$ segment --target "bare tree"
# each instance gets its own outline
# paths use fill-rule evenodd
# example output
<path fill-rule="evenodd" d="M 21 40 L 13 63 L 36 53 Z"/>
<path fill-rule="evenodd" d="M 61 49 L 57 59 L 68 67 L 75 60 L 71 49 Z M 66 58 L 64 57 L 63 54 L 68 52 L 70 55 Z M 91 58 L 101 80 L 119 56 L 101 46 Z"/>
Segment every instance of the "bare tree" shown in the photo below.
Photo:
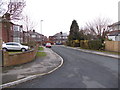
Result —
<path fill-rule="evenodd" d="M 105 38 L 106 33 L 109 32 L 108 25 L 110 25 L 110 19 L 106 18 L 98 18 L 96 19 L 92 22 L 90 22 L 86 23 L 86 26 L 87 32 L 93 35 L 95 35 L 99 38 Z"/>
<path fill-rule="evenodd" d="M 6 7 L 5 12 L 4 14 L 9 13 L 10 15 L 10 19 L 13 20 L 18 20 L 22 19 L 22 15 L 21 14 L 23 10 L 24 6 L 25 8 L 26 2 L 23 0 L 16 0 L 18 1 L 14 0 L 11 0 L 7 3 L 8 2 L 4 3 L 7 4 L 7 9 Z M 3 8 L 2 7 L 4 2 L 2 1 L 0 1 L 0 8 L 1 10 L 0 11 L 3 11 Z"/>
<path fill-rule="evenodd" d="M 36 23 L 32 21 L 28 15 L 27 14 L 25 15 L 23 21 L 24 19 L 24 25 L 23 25 L 25 30 L 27 31 L 27 42 L 29 42 L 29 31 L 34 29 L 34 28 L 36 25 Z"/>
<path fill-rule="evenodd" d="M 0 15 L 2 16 L 5 11 L 4 5 L 7 3 L 3 2 L 3 0 L 0 0 Z"/>
<path fill-rule="evenodd" d="M 26 26 L 24 26 L 27 31 L 32 30 L 33 30 L 36 25 L 36 23 L 32 21 L 28 15 L 25 15 L 23 21 L 24 19 L 24 25 Z"/>

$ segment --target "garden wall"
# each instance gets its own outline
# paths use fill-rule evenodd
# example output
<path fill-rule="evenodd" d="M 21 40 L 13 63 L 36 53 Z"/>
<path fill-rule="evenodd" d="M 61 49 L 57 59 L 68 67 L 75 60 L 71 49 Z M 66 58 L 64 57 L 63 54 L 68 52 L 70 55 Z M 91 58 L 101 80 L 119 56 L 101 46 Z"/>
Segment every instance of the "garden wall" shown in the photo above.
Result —
<path fill-rule="evenodd" d="M 34 60 L 35 57 L 38 50 L 38 46 L 36 47 L 32 50 L 21 53 L 13 54 L 8 54 L 8 52 L 3 52 L 3 65 L 4 67 L 8 66 L 12 66 L 26 63 L 31 61 Z"/>

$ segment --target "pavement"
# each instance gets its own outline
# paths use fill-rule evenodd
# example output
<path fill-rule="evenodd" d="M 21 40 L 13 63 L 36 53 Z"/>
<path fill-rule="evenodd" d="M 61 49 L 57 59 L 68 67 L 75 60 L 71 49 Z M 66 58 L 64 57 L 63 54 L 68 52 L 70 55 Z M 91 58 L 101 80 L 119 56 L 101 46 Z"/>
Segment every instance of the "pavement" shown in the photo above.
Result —
<path fill-rule="evenodd" d="M 78 50 L 70 49 L 72 48 L 67 48 L 63 46 L 59 46 L 59 45 L 57 46 L 52 46 L 52 48 L 51 49 L 58 54 L 64 59 L 64 64 L 59 69 L 52 73 L 48 75 L 45 75 L 41 77 L 39 77 L 33 80 L 23 83 L 10 87 L 11 88 L 47 88 L 117 88 L 118 86 L 118 59 L 104 56 L 100 55 L 93 54 L 84 52 Z"/>
<path fill-rule="evenodd" d="M 24 64 L 18 66 L 6 67 L 2 69 L 2 85 L 0 85 L 0 88 L 6 88 L 20 83 L 25 82 L 32 79 L 39 77 L 43 75 L 49 74 L 56 70 L 57 69 L 62 66 L 63 62 L 63 61 L 62 57 L 61 57 L 50 49 L 48 48 L 44 48 L 44 52 L 46 52 L 47 56 L 43 57 L 36 57 L 34 61 Z M 106 56 L 115 58 L 119 58 L 119 56 L 117 55 L 109 54 L 107 53 L 94 51 L 90 50 L 86 50 L 77 48 L 67 47 L 69 46 L 65 46 L 63 47 L 70 48 L 78 50 L 89 53 L 97 54 Z"/>
<path fill-rule="evenodd" d="M 115 58 L 120 59 L 120 55 L 119 55 L 115 54 L 117 55 L 104 52 L 100 52 L 91 50 L 80 49 L 79 47 L 73 47 L 75 48 L 71 47 L 65 46 L 64 47 L 73 49 L 82 51 L 83 52 L 95 54 L 106 56 Z"/>
<path fill-rule="evenodd" d="M 15 66 L 7 67 L 2 68 L 2 85 L 0 85 L 0 88 L 6 88 L 20 83 L 36 78 L 41 76 L 44 75 L 51 73 L 60 67 L 61 67 L 61 66 L 63 63 L 63 59 L 57 54 L 50 49 L 48 48 L 44 48 L 44 52 L 46 52 L 47 56 L 43 57 L 36 57 L 34 61 L 24 64 Z"/>

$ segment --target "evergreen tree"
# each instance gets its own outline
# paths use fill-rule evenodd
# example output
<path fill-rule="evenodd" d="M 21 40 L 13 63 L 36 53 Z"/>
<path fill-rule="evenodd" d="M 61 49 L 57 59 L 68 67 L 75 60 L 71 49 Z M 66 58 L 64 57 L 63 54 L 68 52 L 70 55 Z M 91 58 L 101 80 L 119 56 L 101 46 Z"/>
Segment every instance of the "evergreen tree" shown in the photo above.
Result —
<path fill-rule="evenodd" d="M 73 20 L 70 28 L 70 32 L 68 38 L 69 41 L 75 40 L 79 40 L 79 28 L 78 24 L 76 20 Z"/>

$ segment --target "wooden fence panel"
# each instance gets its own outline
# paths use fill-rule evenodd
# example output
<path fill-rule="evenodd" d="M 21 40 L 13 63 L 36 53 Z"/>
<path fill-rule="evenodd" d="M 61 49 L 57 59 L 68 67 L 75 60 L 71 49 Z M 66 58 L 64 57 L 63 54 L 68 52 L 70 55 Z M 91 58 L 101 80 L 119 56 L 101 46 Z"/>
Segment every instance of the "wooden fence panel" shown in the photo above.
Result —
<path fill-rule="evenodd" d="M 105 41 L 105 50 L 107 51 L 120 52 L 120 41 Z"/>

